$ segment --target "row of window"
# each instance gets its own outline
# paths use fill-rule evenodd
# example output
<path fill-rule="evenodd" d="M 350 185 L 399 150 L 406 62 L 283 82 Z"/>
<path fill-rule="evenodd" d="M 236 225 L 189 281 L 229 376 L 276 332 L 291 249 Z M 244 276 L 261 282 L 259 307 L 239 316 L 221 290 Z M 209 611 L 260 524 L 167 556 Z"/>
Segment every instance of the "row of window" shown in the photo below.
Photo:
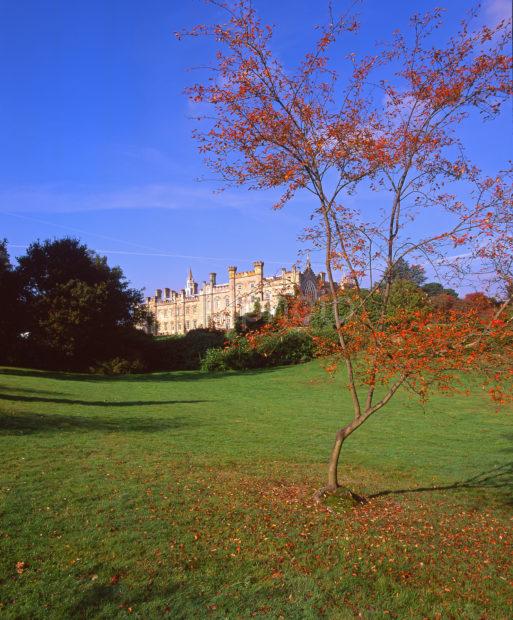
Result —
<path fill-rule="evenodd" d="M 177 330 L 175 330 L 175 324 L 172 322 L 164 322 L 160 324 L 159 333 L 174 333 L 180 329 L 181 329 L 181 324 L 180 327 L 177 323 Z M 185 330 L 188 331 L 192 329 L 195 329 L 199 326 L 196 320 L 193 321 L 185 321 Z M 227 328 L 231 327 L 230 326 L 230 318 L 227 316 L 223 322 L 215 321 L 219 326 L 223 325 Z"/>
<path fill-rule="evenodd" d="M 175 331 L 175 324 L 172 322 L 164 322 L 159 325 L 161 325 L 161 329 L 159 331 L 167 333 L 167 332 L 171 332 Z M 192 329 L 196 329 L 197 327 L 197 321 L 195 320 L 191 322 L 186 320 L 185 324 L 186 330 Z"/>
<path fill-rule="evenodd" d="M 185 306 L 185 313 L 186 315 L 195 313 L 197 309 L 196 306 Z M 221 307 L 221 299 L 215 299 L 214 304 L 214 308 L 218 311 Z M 264 294 L 264 300 L 269 301 L 272 299 L 272 295 L 269 291 Z M 229 297 L 225 297 L 224 302 L 224 307 L 227 308 L 230 306 L 230 301 Z M 163 319 L 168 317 L 168 311 L 167 309 L 162 312 Z M 257 297 L 251 297 L 251 302 L 254 303 L 257 301 Z M 169 312 L 169 316 L 172 316 L 173 312 L 171 309 Z"/>

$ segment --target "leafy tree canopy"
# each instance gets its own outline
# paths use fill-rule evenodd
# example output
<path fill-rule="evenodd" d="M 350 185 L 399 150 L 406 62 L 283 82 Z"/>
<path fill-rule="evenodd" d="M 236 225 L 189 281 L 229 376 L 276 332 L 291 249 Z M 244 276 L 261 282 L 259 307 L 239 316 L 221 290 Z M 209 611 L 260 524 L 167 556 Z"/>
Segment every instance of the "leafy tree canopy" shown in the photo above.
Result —
<path fill-rule="evenodd" d="M 450 295 L 456 298 L 458 297 L 458 293 L 454 289 L 450 288 L 446 288 L 438 282 L 432 282 L 423 284 L 422 289 L 430 298 L 437 295 L 444 294 Z"/>
<path fill-rule="evenodd" d="M 86 368 L 96 361 L 109 358 L 119 354 L 128 333 L 147 318 L 142 306 L 142 292 L 130 288 L 120 268 L 110 268 L 105 258 L 98 255 L 76 239 L 65 238 L 57 240 L 33 243 L 19 260 L 18 274 L 25 303 L 30 310 L 26 323 L 31 350 L 38 355 L 37 361 L 40 365 L 70 368 Z"/>
<path fill-rule="evenodd" d="M 411 265 L 403 258 L 401 257 L 393 264 L 392 271 L 392 280 L 401 280 L 410 281 L 420 287 L 426 280 L 425 271 L 423 267 L 415 264 Z"/>
<path fill-rule="evenodd" d="M 0 356 L 0 360 L 5 363 L 11 362 L 11 357 L 18 341 L 20 340 L 21 320 L 22 316 L 20 300 L 20 289 L 17 275 L 12 267 L 7 249 L 7 242 L 4 238 L 0 243 L 0 341 L 1 345 Z"/>

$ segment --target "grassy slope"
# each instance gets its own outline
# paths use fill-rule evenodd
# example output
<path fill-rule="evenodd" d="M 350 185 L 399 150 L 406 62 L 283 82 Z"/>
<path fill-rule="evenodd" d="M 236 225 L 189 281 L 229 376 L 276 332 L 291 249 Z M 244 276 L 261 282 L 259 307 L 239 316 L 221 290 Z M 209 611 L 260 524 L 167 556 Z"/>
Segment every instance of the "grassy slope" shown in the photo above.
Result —
<path fill-rule="evenodd" d="M 253 614 L 275 618 L 353 617 L 361 612 L 364 617 L 474 617 L 507 618 L 511 607 L 509 513 L 513 430 L 511 412 L 495 413 L 479 391 L 469 398 L 434 399 L 425 411 L 406 394 L 353 435 L 343 450 L 343 475 L 349 486 L 366 493 L 443 485 L 474 478 L 470 488 L 383 495 L 366 506 L 328 511 L 310 506 L 311 492 L 323 481 L 326 457 L 341 416 L 349 415 L 347 395 L 314 364 L 245 374 L 172 373 L 109 379 L 5 369 L 0 374 L 0 479 L 2 510 L 0 562 L 0 613 L 3 617 L 113 617 L 129 613 L 141 617 L 249 617 Z M 16 561 L 29 564 L 17 574 Z"/>

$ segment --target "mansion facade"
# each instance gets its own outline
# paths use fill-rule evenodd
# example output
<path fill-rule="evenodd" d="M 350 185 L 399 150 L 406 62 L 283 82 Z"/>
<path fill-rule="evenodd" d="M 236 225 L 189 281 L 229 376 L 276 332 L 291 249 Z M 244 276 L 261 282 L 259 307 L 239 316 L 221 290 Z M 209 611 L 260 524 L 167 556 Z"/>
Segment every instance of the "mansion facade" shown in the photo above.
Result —
<path fill-rule="evenodd" d="M 268 277 L 264 277 L 264 262 L 258 261 L 253 262 L 253 270 L 239 272 L 235 266 L 228 267 L 228 283 L 218 284 L 216 273 L 210 273 L 209 282 L 205 281 L 200 291 L 190 268 L 185 288 L 178 292 L 168 288 L 158 289 L 153 297 L 146 297 L 146 306 L 155 319 L 153 334 L 160 335 L 184 334 L 193 329 L 206 328 L 231 329 L 234 325 L 237 317 L 254 310 L 256 304 L 263 311 L 275 312 L 281 296 L 298 292 L 313 303 L 317 300 L 320 289 L 324 287 L 324 274 L 315 275 L 308 259 L 305 271 L 300 271 L 295 265 L 289 270 L 282 268 L 279 274 Z"/>

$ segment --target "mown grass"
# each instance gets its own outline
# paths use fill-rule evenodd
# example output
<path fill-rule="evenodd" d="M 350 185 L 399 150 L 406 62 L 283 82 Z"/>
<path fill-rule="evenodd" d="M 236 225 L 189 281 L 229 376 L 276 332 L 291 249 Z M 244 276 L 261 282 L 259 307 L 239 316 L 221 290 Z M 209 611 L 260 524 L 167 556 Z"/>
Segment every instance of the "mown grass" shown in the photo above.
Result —
<path fill-rule="evenodd" d="M 0 570 L 0 616 L 7 618 L 114 618 L 129 615 L 142 618 L 280 618 L 509 618 L 511 614 L 511 531 L 513 434 L 511 410 L 497 413 L 477 388 L 470 397 L 434 398 L 424 410 L 409 394 L 402 395 L 355 434 L 343 449 L 341 475 L 350 488 L 373 497 L 364 507 L 335 502 L 328 509 L 312 505 L 312 492 L 325 481 L 325 462 L 338 424 L 350 414 L 348 396 L 340 389 L 341 379 L 330 382 L 316 362 L 307 365 L 255 372 L 208 375 L 193 371 L 114 378 L 48 373 L 6 368 L 0 371 L 1 529 Z"/>

